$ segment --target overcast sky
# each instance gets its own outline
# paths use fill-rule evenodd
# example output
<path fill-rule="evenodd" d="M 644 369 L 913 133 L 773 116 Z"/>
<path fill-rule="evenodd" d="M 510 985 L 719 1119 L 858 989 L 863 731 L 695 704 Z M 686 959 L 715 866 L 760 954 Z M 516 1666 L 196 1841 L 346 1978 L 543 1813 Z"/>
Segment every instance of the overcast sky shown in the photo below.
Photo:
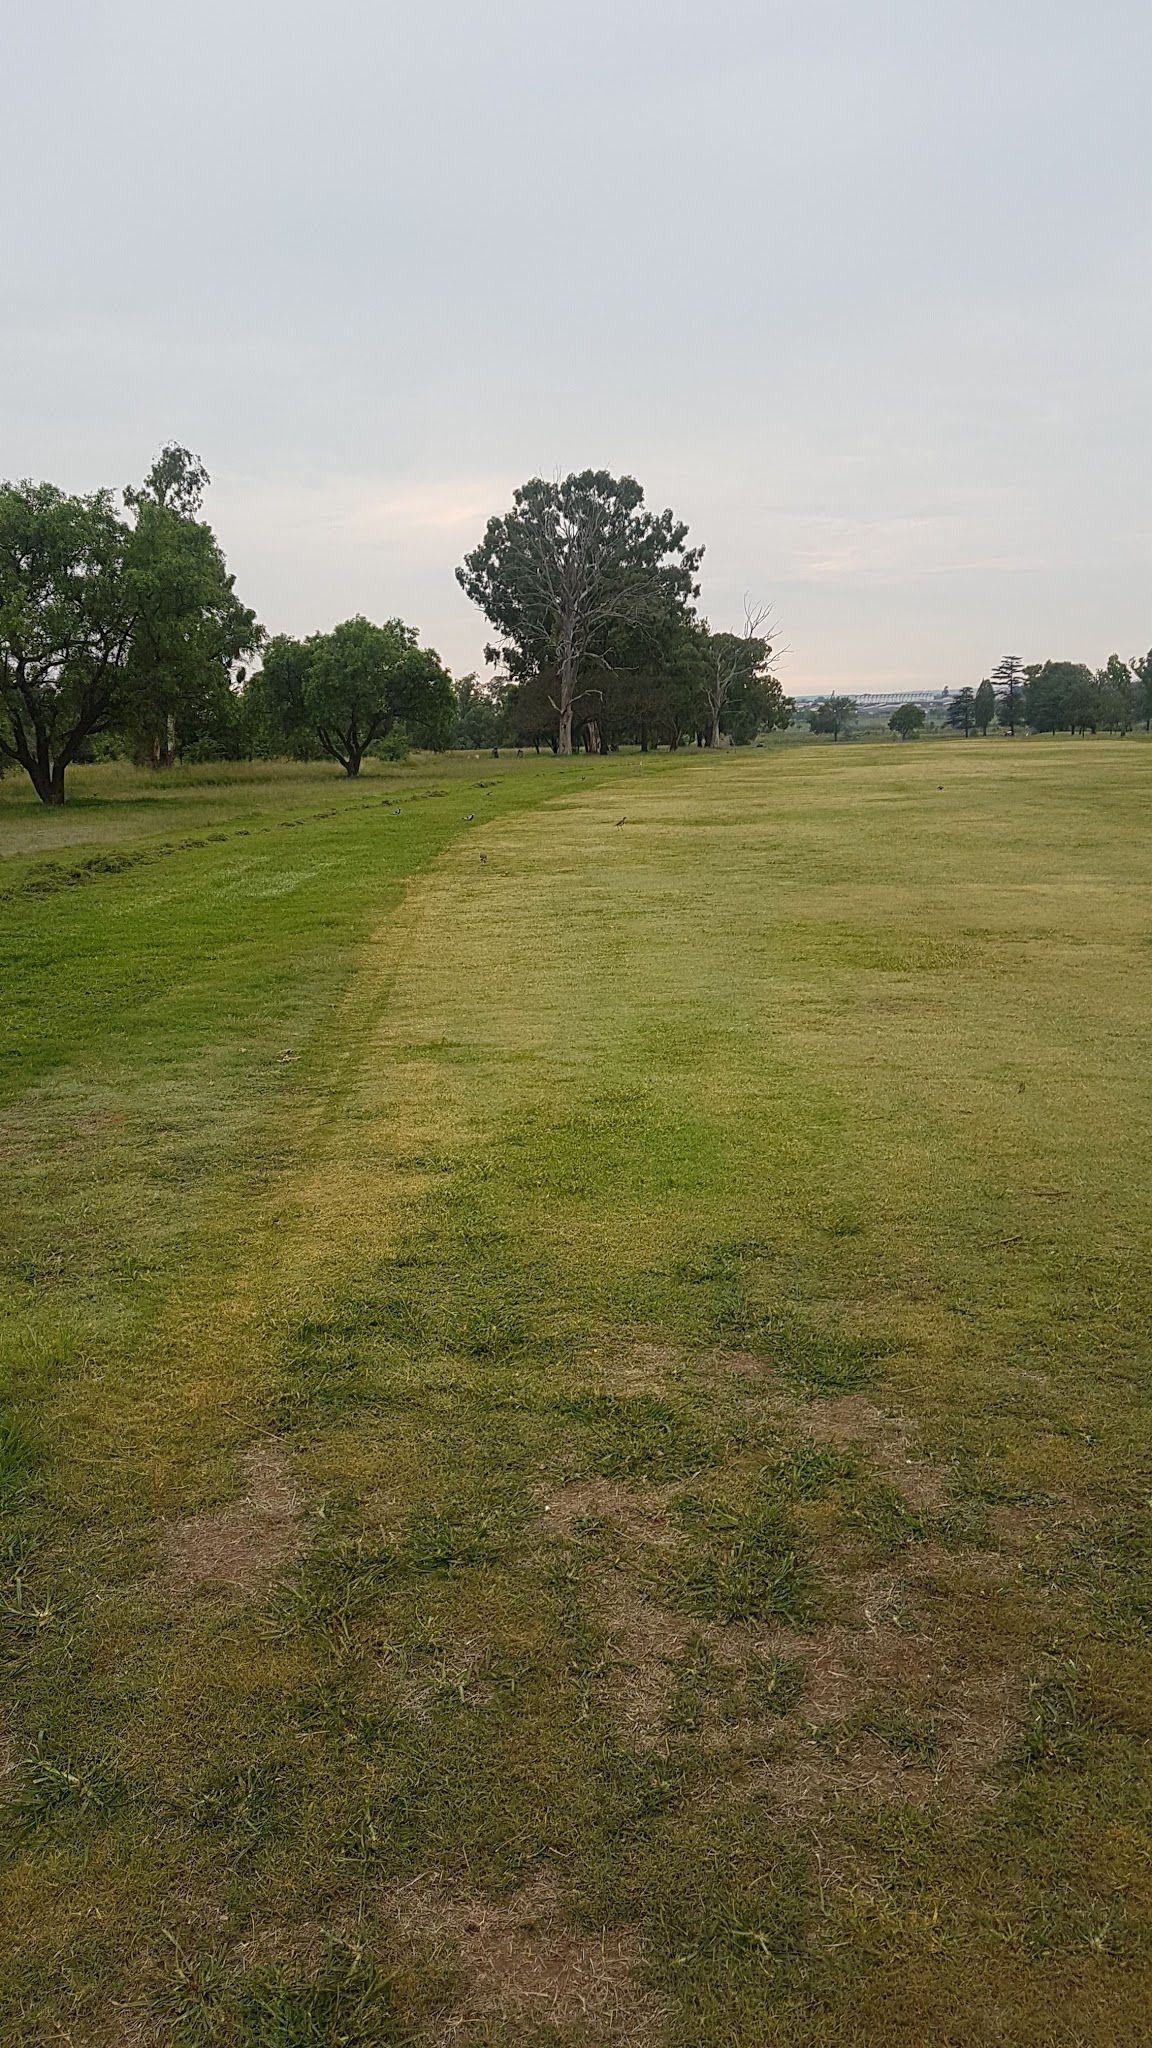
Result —
<path fill-rule="evenodd" d="M 773 600 L 787 646 L 786 687 L 880 689 L 978 682 L 1004 651 L 1093 661 L 1152 644 L 1152 128 L 1151 0 L 187 0 L 0 0 L 5 142 L 0 474 L 45 476 L 73 489 L 139 478 L 162 441 L 178 438 L 200 453 L 214 478 L 209 508 L 242 592 L 271 630 L 313 631 L 355 611 L 407 617 L 458 671 L 481 663 L 486 628 L 453 582 L 454 565 L 525 476 L 594 465 L 633 473 L 706 544 L 703 604 L 717 626 L 741 622 L 743 592 Z"/>

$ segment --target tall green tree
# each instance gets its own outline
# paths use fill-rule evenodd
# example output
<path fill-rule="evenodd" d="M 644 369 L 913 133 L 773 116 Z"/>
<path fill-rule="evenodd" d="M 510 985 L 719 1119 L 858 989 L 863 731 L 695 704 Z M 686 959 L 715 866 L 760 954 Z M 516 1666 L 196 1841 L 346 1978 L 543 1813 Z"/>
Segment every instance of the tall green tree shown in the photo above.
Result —
<path fill-rule="evenodd" d="M 1086 666 L 1077 665 L 1077 671 L 1068 693 L 1068 711 L 1070 727 L 1073 733 L 1096 732 L 1101 721 L 1101 696 L 1099 680 Z"/>
<path fill-rule="evenodd" d="M 1026 675 L 1025 665 L 1019 656 L 1009 654 L 1004 656 L 992 673 L 992 681 L 998 692 L 997 717 L 1011 737 L 1015 736 L 1016 726 L 1023 716 L 1023 704 Z"/>
<path fill-rule="evenodd" d="M 1131 668 L 1118 654 L 1113 653 L 1095 679 L 1096 683 L 1100 723 L 1108 730 L 1125 734 L 1131 730 L 1138 716 L 1139 700 L 1137 684 Z"/>
<path fill-rule="evenodd" d="M 1152 649 L 1144 655 L 1133 657 L 1131 667 L 1136 685 L 1137 715 L 1144 718 L 1146 730 L 1152 730 Z"/>
<path fill-rule="evenodd" d="M 154 762 L 170 761 L 179 744 L 204 745 L 217 732 L 237 742 L 239 705 L 232 691 L 234 666 L 260 639 L 253 613 L 240 603 L 211 530 L 197 518 L 207 473 L 187 449 L 165 448 L 142 487 L 124 493 L 125 516 L 109 491 L 72 497 L 45 483 L 0 485 L 0 757 L 21 763 L 45 803 L 63 802 L 67 769 L 100 735 L 124 735 Z"/>
<path fill-rule="evenodd" d="M 290 742 L 310 738 L 352 778 L 359 775 L 364 757 L 401 724 L 414 744 L 442 748 L 449 744 L 456 706 L 450 678 L 433 651 L 419 646 L 416 630 L 395 619 L 379 626 L 360 615 L 303 642 L 284 635 L 274 637 L 266 647 L 258 692 L 268 720 Z"/>
<path fill-rule="evenodd" d="M 25 482 L 0 485 L 0 758 L 20 764 L 45 805 L 64 804 L 67 769 L 97 735 L 111 731 L 125 716 L 129 689 L 129 658 L 139 605 L 138 583 L 129 558 L 131 536 L 107 491 L 85 496 L 67 495 L 48 483 Z"/>
<path fill-rule="evenodd" d="M 554 692 L 547 677 L 534 673 L 509 684 L 505 700 L 508 742 L 518 746 L 532 746 L 538 755 L 545 745 L 555 754 L 558 745 L 556 719 L 553 700 Z"/>
<path fill-rule="evenodd" d="M 986 737 L 988 729 L 996 714 L 997 705 L 995 689 L 991 678 L 985 678 L 981 682 L 975 694 L 973 705 L 973 721 L 982 737 Z"/>
<path fill-rule="evenodd" d="M 706 668 L 707 628 L 683 607 L 671 602 L 665 609 L 615 629 L 607 645 L 605 670 L 586 700 L 589 716 L 597 721 L 608 748 L 630 739 L 645 751 L 664 742 L 674 751 L 687 736 L 700 730 L 706 717 Z"/>
<path fill-rule="evenodd" d="M 575 706 L 596 688 L 610 664 L 611 642 L 624 630 L 659 629 L 670 608 L 687 610 L 698 593 L 696 575 L 703 550 L 687 546 L 687 528 L 668 511 L 653 513 L 646 509 L 643 490 L 634 479 L 588 469 L 551 482 L 534 478 L 514 492 L 512 511 L 490 519 L 483 538 L 456 572 L 462 588 L 477 603 L 499 635 L 499 645 L 488 652 L 517 683 L 537 676 L 545 681 L 556 715 L 558 753 L 571 754 Z"/>
<path fill-rule="evenodd" d="M 210 526 L 199 517 L 209 476 L 199 459 L 175 443 L 164 448 L 141 487 L 124 492 L 136 523 L 129 554 L 139 596 L 129 659 L 133 738 L 138 757 L 154 767 L 169 767 L 182 747 L 194 747 L 202 734 L 228 725 L 235 707 L 230 704 L 235 666 L 257 650 L 261 636 L 254 613 L 235 596 L 234 581 Z"/>
<path fill-rule="evenodd" d="M 702 632 L 703 648 L 702 675 L 707 714 L 707 744 L 714 748 L 719 745 L 733 699 L 754 679 L 765 675 L 772 644 L 761 630 L 766 614 L 747 610 L 744 634 L 718 632 L 705 625 Z"/>
<path fill-rule="evenodd" d="M 952 699 L 947 712 L 948 723 L 956 730 L 962 730 L 966 738 L 970 736 L 975 723 L 975 694 L 970 686 L 964 686 Z"/>
<path fill-rule="evenodd" d="M 1083 721 L 1092 710 L 1095 699 L 1095 680 L 1090 670 L 1082 664 L 1056 661 L 1028 666 L 1024 705 L 1026 722 L 1033 731 L 1044 732 L 1073 731 L 1087 729 Z"/>

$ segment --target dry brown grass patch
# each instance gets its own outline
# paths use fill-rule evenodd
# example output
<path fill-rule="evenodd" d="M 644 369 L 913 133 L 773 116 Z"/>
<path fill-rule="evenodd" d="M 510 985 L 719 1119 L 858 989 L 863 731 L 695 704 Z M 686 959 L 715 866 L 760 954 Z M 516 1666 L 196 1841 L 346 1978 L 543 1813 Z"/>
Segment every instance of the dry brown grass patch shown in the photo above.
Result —
<path fill-rule="evenodd" d="M 620 1579 L 603 1588 L 603 1602 L 598 1618 L 607 1640 L 606 1662 L 613 1717 L 621 1731 L 637 1748 L 649 1747 L 659 1740 L 676 1690 L 686 1648 L 698 1629 L 691 1617 L 660 1606 Z"/>
<path fill-rule="evenodd" d="M 768 1358 L 747 1352 L 718 1352 L 710 1355 L 711 1366 L 763 1389 L 766 1400 L 782 1428 L 791 1428 L 833 1448 L 864 1451 L 871 1465 L 914 1512 L 939 1513 L 950 1505 L 951 1489 L 947 1473 L 918 1450 L 914 1426 L 907 1418 L 885 1411 L 861 1393 L 802 1400 L 781 1384 L 776 1369 Z"/>
<path fill-rule="evenodd" d="M 632 1929 L 585 1932 L 565 1921 L 553 1881 L 543 1873 L 509 1899 L 496 1902 L 454 1896 L 431 1880 L 420 1880 L 395 1894 L 392 1903 L 403 1932 L 432 1951 L 434 1962 L 453 1971 L 462 1985 L 456 2002 L 436 2021 L 432 2039 L 441 2048 L 473 2036 L 475 2024 L 494 2017 L 509 2022 L 587 2031 L 589 2039 L 626 2048 L 653 2048 L 662 2037 L 663 2008 L 642 1983 L 642 1951 Z"/>
<path fill-rule="evenodd" d="M 208 1589 L 223 1590 L 249 1599 L 262 1595 L 297 1554 L 300 1544 L 300 1498 L 279 1445 L 266 1443 L 251 1446 L 241 1461 L 247 1484 L 244 1496 L 212 1512 L 174 1524 L 166 1531 L 164 1576 L 170 1592 L 186 1594 Z"/>
<path fill-rule="evenodd" d="M 760 1653 L 800 1664 L 806 1684 L 798 1712 L 809 1723 L 844 1721 L 860 1711 L 879 1691 L 929 1683 L 935 1667 L 931 1646 L 920 1636 L 890 1622 L 857 1629 L 841 1626 L 823 1627 L 806 1636 L 782 1631 L 763 1638 L 758 1645 Z"/>
<path fill-rule="evenodd" d="M 882 1477 L 914 1512 L 939 1512 L 949 1504 L 950 1489 L 944 1472 L 915 1451 L 913 1427 L 903 1418 L 886 1413 L 861 1394 L 849 1394 L 833 1399 L 814 1401 L 796 1410 L 799 1425 L 819 1441 L 844 1449 L 861 1447 Z"/>
<path fill-rule="evenodd" d="M 602 1476 L 569 1483 L 550 1496 L 542 1510 L 548 1535 L 567 1538 L 584 1523 L 609 1523 L 622 1535 L 636 1541 L 666 1547 L 678 1539 L 667 1525 L 665 1504 L 655 1489 L 634 1487 Z"/>
<path fill-rule="evenodd" d="M 494 1693 L 491 1677 L 493 1646 L 488 1640 L 462 1636 L 406 1658 L 393 1674 L 403 1706 L 418 1719 L 424 1720 L 435 1702 L 448 1694 L 455 1695 L 461 1704 L 479 1709 L 491 1703 Z"/>

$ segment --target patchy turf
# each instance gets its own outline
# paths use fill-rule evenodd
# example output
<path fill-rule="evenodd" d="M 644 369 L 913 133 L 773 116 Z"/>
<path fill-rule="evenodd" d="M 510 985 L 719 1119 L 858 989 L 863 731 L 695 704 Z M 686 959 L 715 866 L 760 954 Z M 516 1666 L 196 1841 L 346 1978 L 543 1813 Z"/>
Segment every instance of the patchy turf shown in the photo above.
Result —
<path fill-rule="evenodd" d="M 353 790 L 314 770 L 171 785 L 179 828 L 138 830 L 146 779 L 92 777 L 99 832 L 29 821 L 0 888 L 6 1007 L 2 1087 L 6 1610 L 2 2038 L 18 2044 L 416 2044 L 796 2048 L 808 2043 L 1138 2044 L 1147 2038 L 1152 1881 L 1147 1178 L 1152 1100 L 1141 1051 L 1152 986 L 1147 746 L 1032 742 L 769 752 L 711 760 L 419 765 Z"/>

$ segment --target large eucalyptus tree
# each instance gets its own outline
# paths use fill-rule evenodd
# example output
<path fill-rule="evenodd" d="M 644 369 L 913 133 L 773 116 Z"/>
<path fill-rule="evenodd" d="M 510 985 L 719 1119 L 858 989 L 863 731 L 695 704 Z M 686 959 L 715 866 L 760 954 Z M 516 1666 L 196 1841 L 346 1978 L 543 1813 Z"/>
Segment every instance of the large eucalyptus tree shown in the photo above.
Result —
<path fill-rule="evenodd" d="M 611 649 L 623 633 L 664 630 L 670 610 L 688 611 L 698 592 L 696 577 L 703 550 L 687 546 L 687 527 L 668 510 L 656 514 L 646 509 L 642 487 L 633 479 L 590 470 L 551 481 L 534 478 L 514 492 L 512 510 L 490 519 L 483 538 L 456 572 L 462 588 L 479 605 L 499 636 L 499 645 L 488 652 L 514 681 L 543 678 L 557 719 L 558 753 L 571 754 L 574 706 L 597 689 L 599 680 L 611 666 Z"/>

